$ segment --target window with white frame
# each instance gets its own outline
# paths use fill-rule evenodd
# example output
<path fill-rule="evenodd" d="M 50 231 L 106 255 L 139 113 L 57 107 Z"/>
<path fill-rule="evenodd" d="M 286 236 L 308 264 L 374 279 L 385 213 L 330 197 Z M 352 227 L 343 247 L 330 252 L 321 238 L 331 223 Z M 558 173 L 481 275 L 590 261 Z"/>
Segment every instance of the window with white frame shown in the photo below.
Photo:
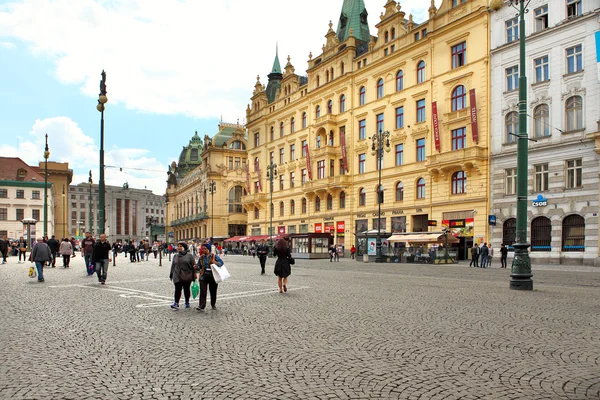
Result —
<path fill-rule="evenodd" d="M 535 192 L 540 192 L 547 191 L 549 186 L 549 171 L 548 164 L 547 163 L 543 164 L 539 164 L 534 166 L 534 188 Z"/>
<path fill-rule="evenodd" d="M 580 44 L 566 49 L 567 67 L 567 73 L 572 73 L 577 72 L 583 70 L 582 57 L 582 45 Z"/>
<path fill-rule="evenodd" d="M 505 118 L 505 137 L 506 135 L 505 143 L 516 143 L 517 137 L 519 130 L 519 118 L 518 113 L 513 111 L 507 114 Z"/>
<path fill-rule="evenodd" d="M 519 39 L 519 31 L 518 27 L 519 25 L 518 18 L 514 18 L 507 21 L 506 22 L 506 39 L 507 43 L 510 43 Z"/>
<path fill-rule="evenodd" d="M 568 98 L 565 104 L 566 120 L 566 125 L 567 131 L 572 131 L 576 130 L 583 129 L 583 115 L 582 100 L 581 96 L 573 96 Z"/>
<path fill-rule="evenodd" d="M 535 31 L 538 32 L 548 28 L 548 6 L 547 4 L 537 8 L 534 10 L 535 26 Z"/>
<path fill-rule="evenodd" d="M 457 68 L 466 64 L 466 42 L 462 42 L 458 44 L 451 47 L 452 61 L 452 67 L 453 69 Z"/>
<path fill-rule="evenodd" d="M 515 66 L 508 68 L 505 70 L 506 80 L 506 91 L 510 91 L 518 89 L 518 82 L 519 71 L 518 66 Z"/>
<path fill-rule="evenodd" d="M 516 194 L 517 178 L 517 169 L 515 168 L 510 168 L 505 170 L 505 194 L 508 195 L 512 195 Z"/>
<path fill-rule="evenodd" d="M 535 72 L 536 83 L 547 81 L 550 79 L 549 72 L 549 66 L 548 57 L 549 56 L 545 55 L 534 60 L 534 64 Z"/>
<path fill-rule="evenodd" d="M 567 11 L 567 17 L 570 18 L 576 17 L 582 15 L 582 1 L 580 0 L 568 0 L 566 1 Z"/>
<path fill-rule="evenodd" d="M 541 104 L 534 109 L 534 137 L 544 137 L 550 135 L 549 114 L 549 107 L 545 104 Z"/>
<path fill-rule="evenodd" d="M 566 160 L 566 180 L 565 184 L 566 188 L 577 188 L 582 187 L 582 173 L 583 175 L 582 160 L 580 159 L 575 159 L 571 160 Z"/>
<path fill-rule="evenodd" d="M 366 120 L 364 119 L 359 121 L 359 140 L 363 140 L 366 139 Z"/>

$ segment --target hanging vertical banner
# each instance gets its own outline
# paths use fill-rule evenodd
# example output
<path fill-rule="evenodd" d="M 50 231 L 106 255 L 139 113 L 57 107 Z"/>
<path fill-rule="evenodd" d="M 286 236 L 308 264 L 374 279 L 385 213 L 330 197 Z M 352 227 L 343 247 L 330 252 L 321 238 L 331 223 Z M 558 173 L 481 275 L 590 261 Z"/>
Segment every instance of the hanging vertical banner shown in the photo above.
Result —
<path fill-rule="evenodd" d="M 312 172 L 310 155 L 309 151 L 308 144 L 305 145 L 306 156 L 306 160 L 308 177 L 309 180 L 312 180 Z"/>
<path fill-rule="evenodd" d="M 350 172 L 349 171 L 347 160 L 346 146 L 345 135 L 345 130 L 342 130 L 340 133 L 341 148 L 343 161 L 344 168 L 346 172 Z"/>
<path fill-rule="evenodd" d="M 470 96 L 470 105 L 471 123 L 472 137 L 474 142 L 478 144 L 478 126 L 477 111 L 476 100 L 475 89 L 471 89 L 469 92 Z"/>
<path fill-rule="evenodd" d="M 255 169 L 257 173 L 258 177 L 258 181 L 259 191 L 262 192 L 262 183 L 260 165 L 258 160 L 255 161 L 255 162 Z"/>
<path fill-rule="evenodd" d="M 438 152 L 441 151 L 440 141 L 439 122 L 437 110 L 437 102 L 432 102 L 432 116 L 434 135 L 435 148 Z"/>
<path fill-rule="evenodd" d="M 251 189 L 250 176 L 249 167 L 249 163 L 246 163 L 245 174 L 246 172 L 246 182 L 248 194 L 251 194 Z"/>

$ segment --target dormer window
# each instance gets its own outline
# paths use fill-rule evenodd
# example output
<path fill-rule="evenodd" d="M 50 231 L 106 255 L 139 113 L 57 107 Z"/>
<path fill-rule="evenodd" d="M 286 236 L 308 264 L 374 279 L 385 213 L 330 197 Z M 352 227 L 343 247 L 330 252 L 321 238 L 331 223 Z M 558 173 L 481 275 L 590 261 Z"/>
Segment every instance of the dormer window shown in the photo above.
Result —
<path fill-rule="evenodd" d="M 17 174 L 18 177 L 20 178 L 24 178 L 26 175 L 26 170 L 24 169 L 18 169 Z"/>
<path fill-rule="evenodd" d="M 197 148 L 193 148 L 192 150 L 191 148 L 190 160 L 193 161 L 198 161 L 198 150 Z"/>

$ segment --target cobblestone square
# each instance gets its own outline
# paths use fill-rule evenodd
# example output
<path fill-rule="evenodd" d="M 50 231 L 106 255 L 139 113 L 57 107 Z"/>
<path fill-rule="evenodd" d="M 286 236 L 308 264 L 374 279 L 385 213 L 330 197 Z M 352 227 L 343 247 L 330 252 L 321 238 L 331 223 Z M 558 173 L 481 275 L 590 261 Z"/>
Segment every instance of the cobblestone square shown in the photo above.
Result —
<path fill-rule="evenodd" d="M 600 270 L 590 268 L 534 266 L 534 292 L 511 291 L 508 287 L 510 270 L 468 268 L 468 264 L 450 265 L 365 264 L 345 259 L 338 263 L 299 260 L 293 268 L 288 294 L 278 294 L 272 259 L 268 260 L 267 274 L 261 276 L 257 258 L 234 256 L 224 258 L 232 279 L 219 285 L 217 310 L 200 313 L 193 308 L 171 312 L 173 287 L 169 279 L 169 260 L 131 263 L 121 255 L 115 267 L 109 267 L 107 285 L 100 285 L 94 277 L 87 277 L 81 257 L 75 258 L 70 269 L 45 269 L 45 283 L 27 277 L 28 264 L 18 264 L 14 256 L 0 268 L 0 318 L 0 399 L 494 399 L 600 399 Z"/>

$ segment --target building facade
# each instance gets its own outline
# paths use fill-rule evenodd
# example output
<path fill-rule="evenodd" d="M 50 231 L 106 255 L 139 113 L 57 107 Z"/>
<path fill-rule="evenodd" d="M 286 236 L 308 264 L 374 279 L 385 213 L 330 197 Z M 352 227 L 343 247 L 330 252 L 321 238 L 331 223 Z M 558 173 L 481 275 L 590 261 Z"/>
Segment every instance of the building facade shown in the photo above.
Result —
<path fill-rule="evenodd" d="M 245 235 L 247 228 L 247 215 L 242 203 L 242 198 L 246 192 L 247 148 L 247 137 L 244 125 L 220 122 L 218 133 L 211 138 L 207 135 L 202 139 L 196 132 L 187 146 L 183 147 L 178 163 L 173 162 L 168 173 L 167 202 L 167 234 L 170 241 L 207 239 L 213 237 L 216 241 L 238 235 Z"/>
<path fill-rule="evenodd" d="M 165 223 L 165 196 L 153 194 L 151 190 L 130 188 L 126 182 L 122 187 L 106 185 L 105 203 L 106 207 L 106 216 L 105 231 L 110 242 L 146 239 L 155 239 L 151 233 Z M 81 183 L 70 186 L 67 200 L 70 211 L 69 226 L 69 236 L 80 238 L 84 237 L 86 231 L 90 231 L 93 236 L 98 236 L 98 184 Z"/>
<path fill-rule="evenodd" d="M 486 1 L 443 2 L 439 9 L 431 4 L 428 21 L 419 24 L 404 13 L 396 1 L 385 1 L 375 36 L 369 32 L 368 13 L 362 0 L 344 0 L 336 31 L 330 23 L 322 53 L 308 60 L 307 76 L 297 75 L 290 58 L 282 71 L 277 55 L 266 86 L 257 79 L 247 114 L 249 171 L 248 194 L 243 201 L 248 211 L 249 235 L 270 234 L 284 233 L 329 232 L 335 234 L 335 242 L 348 250 L 354 242 L 354 234 L 381 227 L 384 232 L 425 232 L 436 221 L 438 231 L 445 223 L 459 239 L 462 257 L 473 240 L 483 240 L 487 233 L 488 186 L 489 84 L 489 14 Z M 374 151 L 372 137 L 379 132 L 389 132 L 389 141 L 384 139 L 384 152 Z M 266 171 L 270 162 L 278 165 L 272 188 L 273 203 Z"/>
<path fill-rule="evenodd" d="M 52 183 L 54 190 L 52 190 L 52 201 L 54 206 L 53 213 L 55 230 L 49 235 L 54 234 L 57 238 L 61 238 L 69 236 L 69 227 L 68 218 L 69 212 L 67 199 L 70 183 L 71 185 L 73 174 L 73 170 L 69 168 L 69 164 L 57 162 L 48 161 L 47 165 L 48 181 Z M 39 174 L 43 176 L 45 163 L 41 161 L 36 169 Z"/>
<path fill-rule="evenodd" d="M 43 215 L 44 203 L 44 177 L 37 172 L 35 167 L 31 167 L 19 158 L 0 157 L 0 237 L 7 236 L 12 239 L 18 239 L 21 235 L 27 239 L 22 220 L 27 219 L 38 221 L 31 226 L 31 240 L 42 236 L 44 227 Z M 54 209 L 55 187 L 48 181 L 47 220 L 47 232 L 49 236 L 55 234 Z"/>
<path fill-rule="evenodd" d="M 600 30 L 598 2 L 570 0 L 532 0 L 526 17 L 526 64 L 528 104 L 529 163 L 528 176 L 528 233 L 532 261 L 600 265 L 598 257 L 598 235 L 599 159 L 600 147 L 599 124 L 600 90 L 594 34 Z M 490 227 L 491 242 L 498 248 L 501 243 L 512 244 L 515 240 L 516 208 L 516 172 L 518 120 L 519 28 L 514 8 L 505 6 L 491 16 L 492 123 L 491 188 L 491 213 L 497 224 Z"/>

